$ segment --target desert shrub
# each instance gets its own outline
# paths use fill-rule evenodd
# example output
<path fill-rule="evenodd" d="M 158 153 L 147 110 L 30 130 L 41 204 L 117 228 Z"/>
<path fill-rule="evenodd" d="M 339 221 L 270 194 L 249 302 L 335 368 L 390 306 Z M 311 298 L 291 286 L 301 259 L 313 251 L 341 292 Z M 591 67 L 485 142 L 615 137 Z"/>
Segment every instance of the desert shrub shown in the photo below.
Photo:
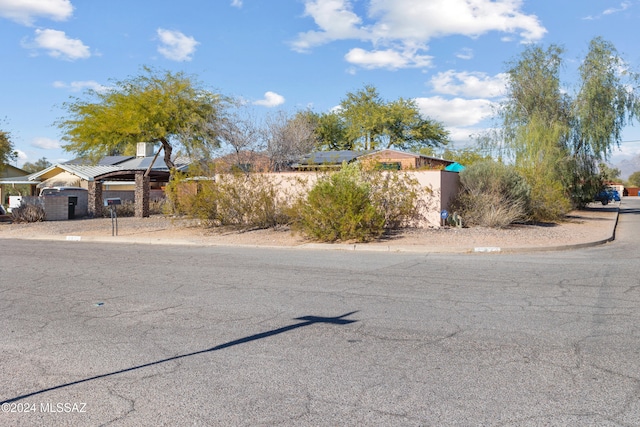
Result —
<path fill-rule="evenodd" d="M 500 228 L 516 222 L 528 220 L 530 212 L 530 188 L 523 176 L 518 173 L 513 167 L 492 161 L 486 161 L 473 164 L 460 173 L 461 190 L 451 207 L 463 218 L 464 224 Z"/>
<path fill-rule="evenodd" d="M 376 209 L 384 216 L 384 229 L 397 229 L 412 226 L 416 226 L 425 217 L 421 214 L 423 198 L 425 191 L 416 179 L 403 172 L 382 172 L 370 171 L 365 174 L 364 178 L 369 182 L 371 191 L 371 200 Z"/>
<path fill-rule="evenodd" d="M 384 216 L 374 206 L 371 199 L 371 186 L 362 180 L 359 169 L 351 166 L 345 166 L 341 171 L 321 177 L 309 192 L 300 207 L 299 212 L 298 225 L 305 234 L 320 241 L 343 241 L 347 240 L 366 241 L 379 237 L 384 231 Z"/>
<path fill-rule="evenodd" d="M 571 209 L 572 205 L 570 197 L 566 193 L 565 189 L 560 181 L 549 179 L 541 174 L 530 174 L 526 176 L 531 185 L 530 206 L 531 206 L 530 219 L 537 222 L 548 221 L 556 221 L 562 219 Z"/>
<path fill-rule="evenodd" d="M 350 165 L 345 164 L 340 171 L 321 177 L 300 203 L 296 211 L 294 225 L 307 235 L 321 241 L 369 241 L 379 237 L 388 229 L 397 228 L 414 224 L 421 218 L 419 202 L 421 191 L 420 187 L 416 180 L 401 172 L 386 172 L 371 170 L 363 170 L 358 164 Z"/>
<path fill-rule="evenodd" d="M 12 221 L 18 223 L 23 223 L 40 222 L 45 220 L 46 214 L 44 209 L 41 205 L 26 203 L 22 203 L 18 208 L 13 208 L 11 213 Z"/>
<path fill-rule="evenodd" d="M 174 202 L 181 212 L 189 216 L 200 219 L 206 226 L 232 226 L 244 228 L 268 228 L 289 222 L 286 196 L 279 197 L 278 190 L 275 185 L 267 176 L 260 174 L 228 173 L 215 176 L 215 180 L 202 180 L 189 190 L 179 192 L 178 203 Z"/>

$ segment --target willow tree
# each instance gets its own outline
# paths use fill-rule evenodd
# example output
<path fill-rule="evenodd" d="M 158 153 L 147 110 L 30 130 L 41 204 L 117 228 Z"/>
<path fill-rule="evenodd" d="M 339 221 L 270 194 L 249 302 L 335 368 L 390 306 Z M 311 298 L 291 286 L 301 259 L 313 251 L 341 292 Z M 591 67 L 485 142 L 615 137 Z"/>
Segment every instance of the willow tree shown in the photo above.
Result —
<path fill-rule="evenodd" d="M 111 154 L 121 154 L 132 149 L 139 142 L 160 143 L 164 153 L 164 162 L 171 171 L 176 167 L 171 156 L 175 147 L 182 147 L 188 155 L 220 146 L 215 124 L 226 102 L 223 97 L 203 88 L 197 81 L 181 72 L 176 73 L 155 71 L 149 68 L 143 68 L 143 74 L 121 81 L 117 81 L 109 88 L 103 91 L 91 90 L 86 93 L 87 99 L 75 98 L 63 105 L 69 115 L 56 123 L 63 132 L 64 149 L 82 156 L 93 158 Z"/>
<path fill-rule="evenodd" d="M 620 143 L 622 130 L 633 118 L 637 102 L 633 89 L 637 83 L 635 75 L 624 71 L 623 62 L 611 44 L 597 37 L 591 42 L 588 54 L 580 67 L 580 83 L 577 92 L 571 96 L 561 84 L 560 74 L 563 64 L 563 49 L 553 44 L 545 50 L 539 46 L 528 46 L 508 70 L 509 81 L 506 99 L 500 112 L 503 126 L 496 140 L 503 144 L 507 154 L 517 167 L 527 178 L 532 189 L 532 206 L 535 219 L 557 219 L 573 206 L 582 205 L 593 198 L 599 180 L 597 166 L 599 160 L 606 159 L 615 145 Z"/>
<path fill-rule="evenodd" d="M 590 42 L 589 51 L 579 67 L 580 79 L 580 87 L 572 106 L 572 113 L 574 122 L 573 133 L 570 147 L 572 154 L 571 158 L 574 172 L 572 186 L 574 188 L 575 198 L 579 204 L 592 200 L 593 192 L 598 190 L 599 180 L 593 178 L 598 170 L 597 164 L 608 160 L 614 148 L 619 147 L 622 140 L 622 134 L 624 127 L 633 122 L 639 105 L 638 96 L 634 91 L 638 86 L 638 75 L 630 70 L 623 59 L 619 54 L 613 44 L 598 37 Z"/>
<path fill-rule="evenodd" d="M 567 142 L 571 132 L 570 99 L 564 94 L 560 83 L 563 49 L 554 45 L 546 49 L 533 45 L 527 47 L 516 61 L 512 62 L 508 71 L 509 79 L 506 101 L 502 104 L 501 115 L 503 125 L 500 137 L 506 149 L 507 157 L 511 159 L 519 172 L 525 176 L 531 188 L 532 215 L 535 220 L 555 219 L 565 213 L 570 207 L 570 202 L 562 184 L 567 156 Z"/>

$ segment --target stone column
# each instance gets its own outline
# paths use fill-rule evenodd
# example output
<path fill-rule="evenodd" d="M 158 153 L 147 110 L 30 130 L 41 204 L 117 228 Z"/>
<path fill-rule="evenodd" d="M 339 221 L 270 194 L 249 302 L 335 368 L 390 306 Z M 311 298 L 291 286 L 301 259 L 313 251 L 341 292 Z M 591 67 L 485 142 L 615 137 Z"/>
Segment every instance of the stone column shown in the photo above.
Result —
<path fill-rule="evenodd" d="M 136 172 L 135 179 L 135 217 L 149 217 L 149 209 L 150 187 L 150 178 L 144 174 L 144 171 Z"/>
<path fill-rule="evenodd" d="M 97 181 L 89 181 L 88 186 L 88 215 L 91 217 L 101 216 L 103 207 L 102 183 Z"/>

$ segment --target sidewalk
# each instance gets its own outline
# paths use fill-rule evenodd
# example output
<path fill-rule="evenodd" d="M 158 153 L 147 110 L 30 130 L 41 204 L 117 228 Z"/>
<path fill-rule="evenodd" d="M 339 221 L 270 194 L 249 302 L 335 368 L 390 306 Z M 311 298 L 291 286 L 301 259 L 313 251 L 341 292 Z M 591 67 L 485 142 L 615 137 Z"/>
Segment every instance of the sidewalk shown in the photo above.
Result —
<path fill-rule="evenodd" d="M 65 221 L 51 221 L 28 224 L 0 224 L 0 246 L 5 246 L 10 239 L 50 240 L 76 242 L 216 246 L 262 247 L 267 248 L 358 251 L 433 253 L 503 253 L 566 250 L 603 244 L 614 239 L 619 210 L 621 202 L 608 205 L 593 204 L 584 210 L 571 212 L 566 221 L 558 224 L 528 225 L 515 225 L 506 229 L 470 228 L 453 228 L 406 230 L 396 236 L 387 237 L 379 241 L 367 243 L 319 243 L 311 242 L 286 230 L 258 230 L 246 232 L 231 231 L 223 232 L 198 226 L 193 220 L 174 219 L 162 217 L 146 218 L 119 218 L 117 236 L 114 222 L 107 218 Z"/>

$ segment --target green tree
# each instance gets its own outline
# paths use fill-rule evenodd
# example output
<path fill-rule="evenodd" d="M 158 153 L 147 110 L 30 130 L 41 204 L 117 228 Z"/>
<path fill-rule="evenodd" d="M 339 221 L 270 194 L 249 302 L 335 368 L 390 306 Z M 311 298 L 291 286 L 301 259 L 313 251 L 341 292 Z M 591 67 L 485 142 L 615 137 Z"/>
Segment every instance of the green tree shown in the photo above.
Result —
<path fill-rule="evenodd" d="M 583 205 L 592 200 L 594 195 L 602 186 L 602 177 L 598 176 L 598 162 L 608 159 L 614 147 L 621 144 L 623 127 L 632 122 L 638 109 L 638 98 L 633 89 L 638 86 L 638 75 L 630 71 L 612 44 L 597 36 L 590 43 L 589 50 L 579 69 L 581 80 L 580 88 L 572 104 L 572 139 L 569 147 L 571 154 L 570 162 L 572 173 L 569 181 L 573 200 L 576 205 Z"/>
<path fill-rule="evenodd" d="M 23 170 L 27 172 L 32 173 L 38 172 L 47 168 L 51 166 L 53 164 L 47 160 L 46 157 L 42 157 L 42 158 L 38 160 L 33 163 L 29 162 L 24 163 L 22 167 Z"/>
<path fill-rule="evenodd" d="M 0 130 L 0 172 L 4 169 L 5 165 L 13 161 L 17 158 L 17 153 L 14 148 L 10 138 L 10 133 Z"/>
<path fill-rule="evenodd" d="M 557 219 L 573 206 L 580 206 L 591 200 L 601 183 L 597 165 L 600 160 L 606 160 L 613 146 L 620 143 L 622 128 L 632 120 L 638 104 L 636 96 L 631 88 L 637 86 L 638 79 L 635 74 L 624 71 L 623 62 L 611 44 L 597 38 L 591 42 L 589 51 L 580 68 L 581 84 L 576 94 L 572 96 L 563 89 L 560 79 L 564 50 L 554 44 L 545 50 L 539 46 L 528 46 L 517 60 L 510 64 L 508 94 L 500 112 L 503 129 L 491 140 L 527 179 L 530 185 L 534 219 Z"/>
<path fill-rule="evenodd" d="M 76 99 L 64 104 L 69 116 L 56 123 L 63 132 L 64 150 L 94 158 L 104 155 L 122 152 L 140 142 L 160 143 L 164 151 L 164 161 L 169 169 L 173 169 L 172 150 L 178 146 L 182 146 L 187 154 L 205 152 L 219 145 L 216 129 L 216 121 L 226 102 L 226 98 L 203 88 L 201 84 L 183 73 L 159 72 L 145 67 L 141 75 L 121 81 L 116 81 L 111 88 L 103 92 L 92 90 L 88 91 L 89 100 Z"/>
<path fill-rule="evenodd" d="M 348 136 L 346 126 L 340 115 L 335 112 L 331 112 L 320 114 L 308 111 L 302 113 L 306 114 L 314 128 L 314 133 L 316 140 L 316 148 L 321 151 L 334 150 L 353 150 L 355 145 L 354 139 Z"/>
<path fill-rule="evenodd" d="M 637 86 L 638 80 L 637 74 L 629 72 L 624 61 L 620 56 L 612 43 L 597 37 L 590 42 L 588 54 L 580 66 L 581 86 L 573 104 L 573 113 L 575 122 L 574 133 L 574 153 L 579 156 L 583 155 L 599 160 L 606 160 L 614 147 L 620 144 L 624 127 L 633 119 L 638 106 L 637 96 L 631 88 Z"/>
<path fill-rule="evenodd" d="M 488 154 L 484 153 L 483 150 L 478 147 L 466 147 L 461 149 L 447 148 L 439 155 L 445 159 L 454 161 L 466 167 L 470 166 L 477 163 L 492 160 L 492 157 Z M 431 148 L 426 148 L 419 151 L 422 154 L 430 156 L 434 156 L 435 154 Z"/>
<path fill-rule="evenodd" d="M 348 93 L 341 103 L 337 113 L 343 121 L 347 141 L 354 141 L 354 148 L 369 150 L 382 147 L 389 148 L 394 146 L 400 149 L 411 149 L 416 150 L 422 147 L 447 145 L 449 135 L 441 123 L 422 117 L 414 100 L 400 99 L 388 103 L 382 99 L 374 86 L 367 85 L 356 93 Z"/>
<path fill-rule="evenodd" d="M 603 182 L 606 181 L 612 181 L 619 180 L 621 175 L 620 169 L 610 167 L 606 164 L 602 162 L 598 166 L 600 172 L 600 176 Z"/>
<path fill-rule="evenodd" d="M 568 154 L 566 147 L 571 130 L 570 101 L 561 88 L 560 77 L 563 50 L 555 45 L 545 50 L 538 46 L 528 46 L 519 59 L 510 64 L 507 99 L 501 111 L 503 121 L 502 136 L 508 158 L 512 159 L 517 170 L 525 177 L 531 188 L 532 219 L 537 220 L 553 220 L 562 216 L 571 206 L 569 198 L 562 183 L 567 173 L 566 161 Z"/>
<path fill-rule="evenodd" d="M 633 186 L 640 187 L 640 171 L 636 171 L 630 175 L 628 179 L 628 183 Z"/>

